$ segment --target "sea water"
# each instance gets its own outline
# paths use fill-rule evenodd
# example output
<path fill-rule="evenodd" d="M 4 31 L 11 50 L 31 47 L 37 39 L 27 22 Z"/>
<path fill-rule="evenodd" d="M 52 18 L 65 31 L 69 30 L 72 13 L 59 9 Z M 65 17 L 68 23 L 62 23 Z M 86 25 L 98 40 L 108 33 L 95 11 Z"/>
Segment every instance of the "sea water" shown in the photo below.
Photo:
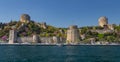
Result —
<path fill-rule="evenodd" d="M 110 46 L 106 45 L 108 46 L 96 45 L 98 46 L 92 45 L 94 46 L 89 45 L 75 46 L 45 46 L 41 45 L 43 46 L 37 45 L 38 46 L 34 45 L 32 46 L 22 45 L 18 46 L 20 45 L 14 46 L 16 45 L 1 45 L 0 48 L 0 62 L 120 62 L 120 46 L 116 45 L 112 46 L 112 45 Z"/>

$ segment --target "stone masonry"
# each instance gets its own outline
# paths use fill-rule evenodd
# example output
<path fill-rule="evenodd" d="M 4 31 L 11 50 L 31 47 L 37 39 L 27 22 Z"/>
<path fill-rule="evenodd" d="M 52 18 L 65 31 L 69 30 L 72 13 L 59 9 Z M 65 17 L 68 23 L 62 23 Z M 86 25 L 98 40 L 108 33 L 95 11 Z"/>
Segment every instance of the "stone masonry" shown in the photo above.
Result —
<path fill-rule="evenodd" d="M 99 25 L 99 26 L 103 27 L 108 24 L 108 18 L 104 16 L 103 16 L 98 19 Z"/>
<path fill-rule="evenodd" d="M 33 43 L 39 43 L 40 41 L 39 36 L 37 35 L 33 35 Z"/>
<path fill-rule="evenodd" d="M 17 39 L 17 32 L 14 30 L 10 30 L 9 35 L 9 44 L 11 44 L 16 43 Z"/>
<path fill-rule="evenodd" d="M 27 22 L 27 24 L 30 20 L 30 16 L 27 14 L 22 14 L 20 18 L 20 22 L 24 22 L 23 23 Z"/>
<path fill-rule="evenodd" d="M 72 27 L 71 25 L 67 31 L 67 42 L 68 44 L 71 43 L 69 44 L 78 43 L 80 40 L 80 36 L 79 31 L 76 25 L 73 25 Z"/>

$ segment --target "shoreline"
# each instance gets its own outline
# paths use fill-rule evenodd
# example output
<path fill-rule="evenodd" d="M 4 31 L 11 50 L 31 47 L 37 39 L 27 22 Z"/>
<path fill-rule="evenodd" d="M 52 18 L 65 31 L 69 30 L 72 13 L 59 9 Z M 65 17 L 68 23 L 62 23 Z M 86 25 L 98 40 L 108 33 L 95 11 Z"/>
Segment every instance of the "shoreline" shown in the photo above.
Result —
<path fill-rule="evenodd" d="M 16 43 L 12 44 L 4 43 L 0 43 L 0 46 L 107 46 L 120 45 L 120 44 L 40 44 L 42 43 L 34 44 L 24 44 Z"/>

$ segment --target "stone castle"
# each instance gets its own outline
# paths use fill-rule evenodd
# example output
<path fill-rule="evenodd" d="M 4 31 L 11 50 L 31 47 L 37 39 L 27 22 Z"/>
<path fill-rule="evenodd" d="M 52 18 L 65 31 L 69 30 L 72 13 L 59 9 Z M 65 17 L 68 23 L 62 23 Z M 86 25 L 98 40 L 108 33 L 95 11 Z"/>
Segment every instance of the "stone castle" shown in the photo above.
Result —
<path fill-rule="evenodd" d="M 14 28 L 10 30 L 9 33 L 9 43 L 8 41 L 9 44 L 20 43 L 43 43 L 48 44 L 46 43 L 50 44 L 63 43 L 61 42 L 65 41 L 65 39 L 60 37 L 55 36 L 51 37 L 41 37 L 36 34 L 35 34 L 31 37 L 17 37 L 17 33 L 18 34 L 16 30 Z M 31 20 L 29 15 L 27 14 L 22 14 L 20 18 L 20 22 L 22 22 L 22 26 L 21 24 L 19 28 L 18 26 L 18 29 L 24 29 L 24 23 L 29 23 Z M 42 29 L 47 29 L 47 26 L 45 22 L 44 22 L 40 24 L 40 27 L 44 28 Z"/>
<path fill-rule="evenodd" d="M 78 25 L 71 25 L 73 26 L 69 26 L 69 28 L 67 30 L 66 35 L 67 33 L 67 38 L 66 39 L 64 38 L 59 37 L 55 36 L 51 37 L 41 37 L 36 34 L 35 34 L 31 37 L 17 37 L 17 33 L 18 34 L 16 30 L 12 29 L 11 31 L 10 29 L 9 36 L 9 43 L 8 41 L 9 44 L 20 43 L 43 43 L 48 44 L 46 43 L 50 44 L 65 43 L 70 44 L 74 44 L 79 43 L 81 38 L 80 37 L 80 33 L 78 32 L 80 32 L 77 26 Z M 103 16 L 98 19 L 99 25 L 101 27 L 105 27 L 108 26 L 106 27 L 112 30 L 113 28 L 114 30 L 113 25 L 108 24 L 108 18 Z M 28 22 L 27 23 L 31 21 L 30 18 L 31 17 L 27 14 L 22 14 L 20 18 L 20 22 L 24 23 Z M 45 29 L 47 29 L 46 23 L 44 21 L 40 26 Z"/>
<path fill-rule="evenodd" d="M 108 18 L 104 16 L 100 17 L 98 20 L 99 26 L 104 27 L 104 28 L 114 30 L 113 25 L 114 24 L 108 24 Z"/>

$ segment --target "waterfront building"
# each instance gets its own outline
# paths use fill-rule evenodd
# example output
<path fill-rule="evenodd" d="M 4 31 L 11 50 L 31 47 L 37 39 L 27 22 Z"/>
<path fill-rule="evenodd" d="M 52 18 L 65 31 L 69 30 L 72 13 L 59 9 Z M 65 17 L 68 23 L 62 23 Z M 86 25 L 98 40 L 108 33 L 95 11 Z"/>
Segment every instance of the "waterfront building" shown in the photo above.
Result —
<path fill-rule="evenodd" d="M 69 44 L 78 43 L 80 40 L 80 36 L 79 31 L 76 25 L 73 25 L 72 27 L 71 25 L 67 31 L 67 42 L 68 44 L 71 43 Z"/>

